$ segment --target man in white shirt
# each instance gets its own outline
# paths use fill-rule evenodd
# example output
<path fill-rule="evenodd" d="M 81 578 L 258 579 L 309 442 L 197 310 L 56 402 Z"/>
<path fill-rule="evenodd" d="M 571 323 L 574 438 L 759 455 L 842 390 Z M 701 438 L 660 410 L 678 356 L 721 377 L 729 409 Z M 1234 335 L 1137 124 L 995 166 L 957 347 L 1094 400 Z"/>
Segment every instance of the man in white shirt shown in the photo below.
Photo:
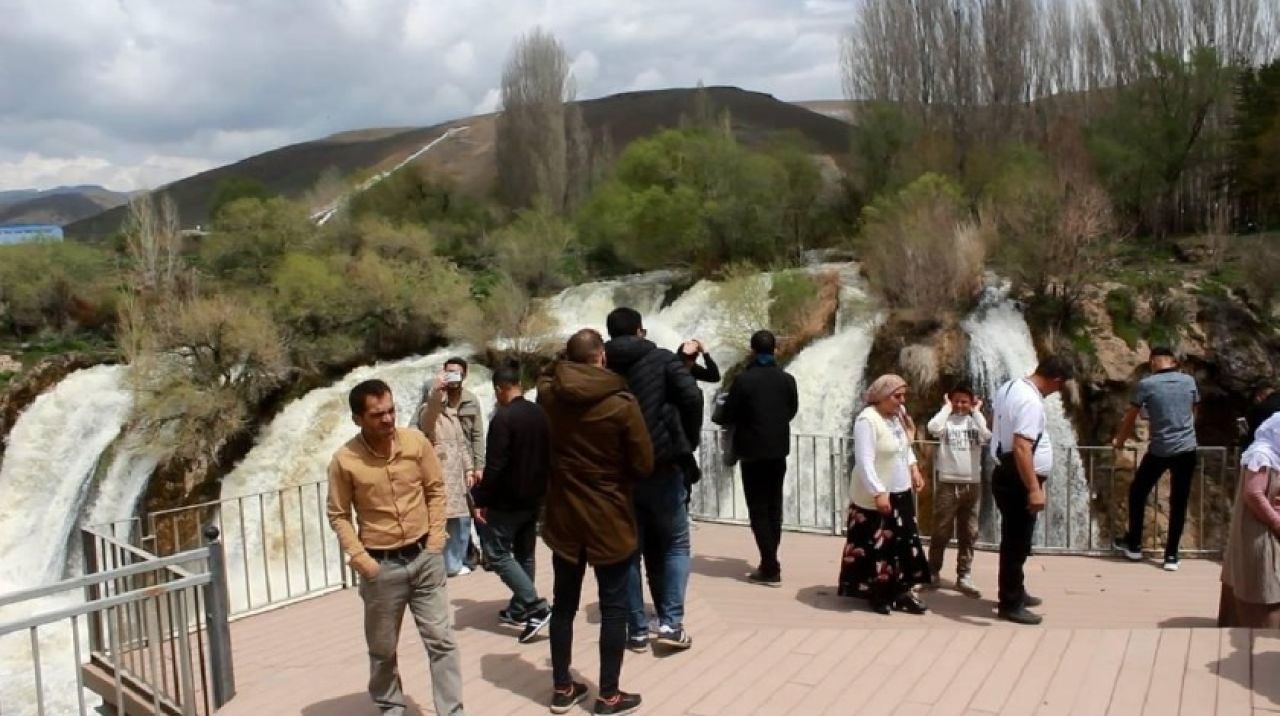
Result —
<path fill-rule="evenodd" d="M 973 389 L 963 383 L 946 394 L 944 407 L 926 424 L 929 434 L 940 441 L 935 461 L 938 482 L 933 499 L 933 529 L 930 535 L 929 560 L 933 584 L 938 585 L 948 543 L 954 533 L 958 543 L 956 589 L 967 596 L 977 598 L 982 595 L 972 580 L 971 567 L 979 528 L 978 509 L 981 493 L 981 447 L 989 442 L 991 435 L 981 411 L 982 402 L 976 399 Z"/>
<path fill-rule="evenodd" d="M 1042 486 L 1053 468 L 1053 453 L 1046 427 L 1045 398 L 1062 389 L 1074 374 L 1071 365 L 1059 356 L 1049 356 L 1041 362 L 1032 376 L 1011 381 L 998 388 L 993 398 L 994 425 L 991 453 L 997 463 L 992 478 L 993 495 L 1001 516 L 998 611 L 1000 618 L 1019 624 L 1034 625 L 1042 622 L 1042 617 L 1028 610 L 1041 601 L 1025 592 L 1024 565 L 1030 552 L 1036 517 L 1045 508 L 1045 496 Z"/>

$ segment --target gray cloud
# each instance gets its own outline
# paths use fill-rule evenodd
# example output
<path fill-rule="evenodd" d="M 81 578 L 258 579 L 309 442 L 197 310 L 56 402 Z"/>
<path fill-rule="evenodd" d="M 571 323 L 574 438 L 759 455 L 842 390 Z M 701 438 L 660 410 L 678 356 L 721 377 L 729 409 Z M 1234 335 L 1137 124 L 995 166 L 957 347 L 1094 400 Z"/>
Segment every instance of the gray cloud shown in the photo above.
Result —
<path fill-rule="evenodd" d="M 428 124 L 495 108 L 501 65 L 512 39 L 538 24 L 563 39 L 572 58 L 580 98 L 662 86 L 733 84 L 790 99 L 830 98 L 840 95 L 836 37 L 854 15 L 851 0 L 707 0 L 698 4 L 665 0 L 641 3 L 594 0 L 120 0 L 6 0 L 5 22 L 0 27 L 0 146 L 0 189 L 68 183 L 102 183 L 118 190 L 152 186 L 281 145 L 353 128 Z"/>

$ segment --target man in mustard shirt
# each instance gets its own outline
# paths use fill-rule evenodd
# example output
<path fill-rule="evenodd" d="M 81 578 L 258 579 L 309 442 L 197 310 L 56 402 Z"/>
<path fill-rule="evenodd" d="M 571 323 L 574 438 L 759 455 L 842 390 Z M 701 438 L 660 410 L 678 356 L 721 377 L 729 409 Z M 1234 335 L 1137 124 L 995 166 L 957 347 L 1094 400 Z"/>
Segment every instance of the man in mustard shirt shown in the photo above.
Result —
<path fill-rule="evenodd" d="M 335 453 L 328 470 L 328 519 L 351 566 L 360 574 L 359 592 L 365 607 L 365 634 L 370 660 L 369 693 L 384 716 L 402 716 L 406 709 L 397 663 L 398 633 L 406 606 L 411 610 L 429 657 L 436 714 L 463 715 L 460 657 L 453 631 L 442 552 L 445 544 L 445 490 L 440 462 L 431 443 L 419 430 L 396 427 L 394 402 L 390 387 L 381 380 L 368 380 L 354 387 L 348 396 L 354 421 L 361 431 Z"/>

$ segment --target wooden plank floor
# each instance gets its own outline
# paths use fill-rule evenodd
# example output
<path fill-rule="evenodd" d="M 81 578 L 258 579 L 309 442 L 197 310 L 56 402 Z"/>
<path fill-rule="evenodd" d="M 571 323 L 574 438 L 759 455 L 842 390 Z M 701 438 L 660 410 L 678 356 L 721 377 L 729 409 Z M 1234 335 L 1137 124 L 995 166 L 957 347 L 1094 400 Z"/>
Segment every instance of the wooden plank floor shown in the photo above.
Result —
<path fill-rule="evenodd" d="M 931 614 L 879 616 L 834 593 L 840 538 L 787 533 L 783 544 L 784 584 L 781 588 L 758 587 L 744 581 L 754 549 L 748 529 L 736 526 L 696 524 L 686 622 L 695 644 L 688 653 L 625 655 L 622 688 L 641 693 L 648 714 L 823 714 L 877 713 L 910 716 L 964 714 L 1280 715 L 1280 632 L 1213 629 L 1218 595 L 1218 565 L 1187 559 L 1178 573 L 1164 573 L 1157 564 L 1077 557 L 1034 557 L 1028 565 L 1028 588 L 1044 599 L 1042 628 L 1017 627 L 995 620 L 993 601 L 967 598 L 949 590 L 925 593 Z M 220 715 L 373 716 L 377 713 L 364 690 L 367 673 L 359 597 L 350 589 L 239 620 L 232 627 L 238 695 Z M 497 624 L 496 613 L 506 602 L 506 590 L 493 574 L 480 573 L 451 580 L 450 590 L 462 652 L 467 712 L 471 714 L 545 714 L 551 685 L 547 639 L 520 646 L 514 629 Z M 423 649 L 409 625 L 401 640 L 401 671 L 414 713 L 431 713 L 431 690 Z M 575 639 L 575 672 L 592 687 L 596 683 L 598 614 L 588 577 Z M 994 593 L 996 555 L 980 552 L 974 571 L 980 587 Z M 543 594 L 550 594 L 550 569 L 543 568 L 537 580 Z M 550 563 L 544 550 L 539 566 Z"/>

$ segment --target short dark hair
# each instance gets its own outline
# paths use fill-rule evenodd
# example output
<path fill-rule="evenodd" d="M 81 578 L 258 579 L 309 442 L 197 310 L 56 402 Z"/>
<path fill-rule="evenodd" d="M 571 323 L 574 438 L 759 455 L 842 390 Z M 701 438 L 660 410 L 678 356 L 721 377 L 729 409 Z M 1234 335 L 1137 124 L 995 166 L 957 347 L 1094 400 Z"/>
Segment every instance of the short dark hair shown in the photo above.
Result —
<path fill-rule="evenodd" d="M 457 365 L 462 368 L 462 373 L 465 377 L 468 373 L 469 369 L 467 361 L 461 357 L 455 356 L 449 358 L 444 362 L 444 366 Z"/>
<path fill-rule="evenodd" d="M 1042 359 L 1036 369 L 1036 374 L 1044 378 L 1067 381 L 1072 379 L 1074 375 L 1074 369 L 1070 362 L 1058 355 L 1051 355 Z"/>
<path fill-rule="evenodd" d="M 774 334 L 767 330 L 759 330 L 752 335 L 750 339 L 750 347 L 753 353 L 764 355 L 773 355 L 776 350 L 776 338 Z"/>
<path fill-rule="evenodd" d="M 367 398 L 378 398 L 392 392 L 390 386 L 385 382 L 379 379 L 371 379 L 362 382 L 353 387 L 349 394 L 349 405 L 353 415 L 358 416 L 363 415 L 367 407 Z"/>
<path fill-rule="evenodd" d="M 588 363 L 594 360 L 604 349 L 604 340 L 598 331 L 589 328 L 585 328 L 578 331 L 566 342 L 566 358 L 572 362 L 579 363 Z"/>
<path fill-rule="evenodd" d="M 958 383 L 946 394 L 949 396 L 960 394 L 968 395 L 971 399 L 976 397 L 976 394 L 972 386 L 966 383 Z"/>
<path fill-rule="evenodd" d="M 625 336 L 637 335 L 642 327 L 642 315 L 634 309 L 627 307 L 618 307 L 609 313 L 606 320 L 606 329 L 611 339 Z"/>
<path fill-rule="evenodd" d="M 1174 351 L 1169 346 L 1158 345 L 1160 346 L 1155 346 L 1150 349 L 1150 358 L 1165 357 L 1172 359 L 1176 361 L 1177 357 Z"/>
<path fill-rule="evenodd" d="M 517 386 L 521 386 L 520 371 L 519 366 L 514 364 L 503 364 L 494 369 L 492 376 L 492 382 L 495 387 Z"/>

